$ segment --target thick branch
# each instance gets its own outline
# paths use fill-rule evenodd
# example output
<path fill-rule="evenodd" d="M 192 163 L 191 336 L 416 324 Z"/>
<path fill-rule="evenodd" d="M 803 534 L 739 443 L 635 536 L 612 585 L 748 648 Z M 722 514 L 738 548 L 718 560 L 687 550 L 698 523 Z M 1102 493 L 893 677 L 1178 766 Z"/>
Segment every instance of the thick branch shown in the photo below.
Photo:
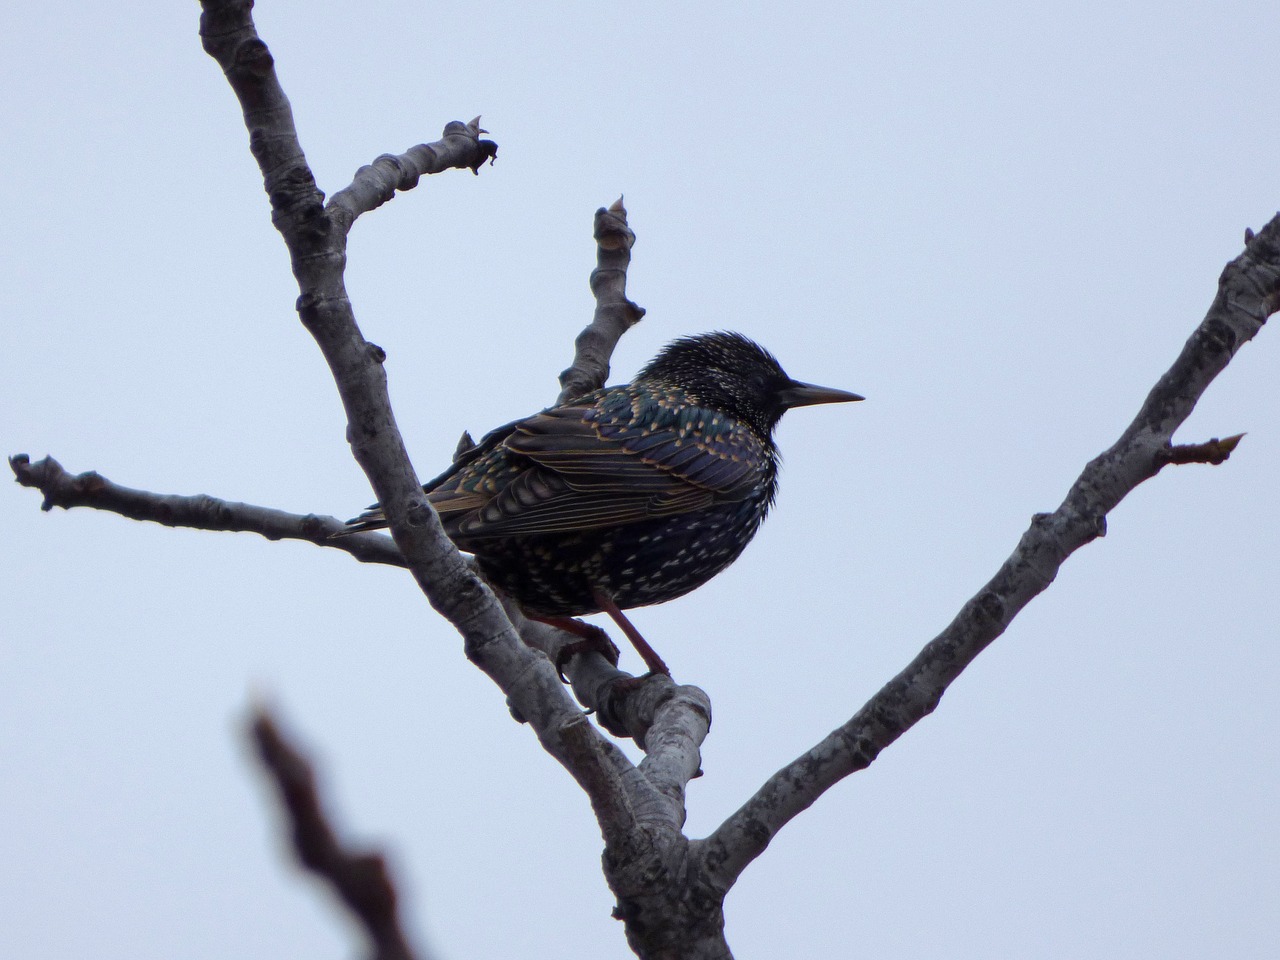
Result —
<path fill-rule="evenodd" d="M 251 718 L 250 733 L 263 766 L 276 786 L 283 810 L 288 819 L 298 860 L 307 869 L 327 882 L 341 901 L 352 911 L 375 945 L 374 960 L 412 960 L 417 954 L 410 947 L 400 925 L 396 891 L 383 857 L 378 853 L 356 851 L 339 840 L 324 811 L 312 765 L 286 738 L 268 711 L 260 707 Z"/>
<path fill-rule="evenodd" d="M 431 604 L 461 632 L 466 654 L 504 690 L 514 711 L 529 721 L 545 748 L 565 766 L 590 795 L 596 810 L 621 806 L 614 799 L 591 791 L 613 789 L 614 780 L 598 775 L 600 751 L 569 751 L 561 733 L 581 722 L 581 715 L 564 691 L 546 658 L 522 644 L 495 596 L 447 538 L 413 470 L 392 413 L 380 349 L 363 339 L 344 289 L 345 242 L 351 214 L 362 209 L 361 195 L 378 195 L 359 186 L 332 211 L 325 209 L 297 139 L 289 106 L 277 80 L 270 54 L 253 27 L 249 4 L 239 0 L 203 0 L 201 35 L 207 52 L 217 60 L 241 104 L 253 152 L 263 174 L 276 225 L 285 240 L 299 287 L 298 312 L 332 370 L 348 419 L 347 438 L 386 515 L 394 539 L 409 568 Z"/>
<path fill-rule="evenodd" d="M 1050 584 L 1068 555 L 1105 532 L 1107 514 L 1133 489 L 1171 462 L 1222 462 L 1238 438 L 1173 448 L 1171 438 L 1215 376 L 1280 306 L 1280 215 L 1256 236 L 1249 235 L 1245 252 L 1224 269 L 1213 305 L 1168 372 L 1162 376 L 1118 442 L 1087 465 L 1056 512 L 1037 515 L 1012 554 L 994 577 L 968 602 L 948 627 L 844 725 L 771 777 L 750 800 L 695 849 L 719 887 L 727 890 L 745 867 L 763 851 L 777 831 L 837 781 L 869 765 L 881 751 L 936 707 L 949 684 L 1000 634 L 1027 603 Z"/>

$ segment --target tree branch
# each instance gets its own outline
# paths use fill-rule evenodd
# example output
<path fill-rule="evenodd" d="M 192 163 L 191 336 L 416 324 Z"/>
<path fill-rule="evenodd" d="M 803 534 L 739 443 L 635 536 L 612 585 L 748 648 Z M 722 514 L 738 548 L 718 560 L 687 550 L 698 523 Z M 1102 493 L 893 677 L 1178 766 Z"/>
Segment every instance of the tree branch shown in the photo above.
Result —
<path fill-rule="evenodd" d="M 1022 608 L 1053 581 L 1061 564 L 1076 550 L 1105 533 L 1107 514 L 1133 489 L 1169 463 L 1223 462 L 1240 438 L 1174 448 L 1170 440 L 1213 379 L 1280 306 L 1280 214 L 1255 235 L 1246 234 L 1246 250 L 1223 270 L 1214 303 L 1168 372 L 1162 376 L 1119 441 L 1087 465 L 1056 512 L 1036 516 L 1012 554 L 996 574 L 963 608 L 949 626 L 845 724 L 771 777 L 750 800 L 694 849 L 719 888 L 727 890 L 749 863 L 765 849 L 774 834 L 836 782 L 872 763 L 881 751 L 936 707 L 948 686 L 1008 625 Z"/>
<path fill-rule="evenodd" d="M 620 673 L 592 654 L 575 657 L 570 667 L 575 693 L 597 707 L 608 730 L 631 733 L 649 754 L 637 768 L 575 709 L 540 650 L 556 650 L 562 636 L 508 611 L 446 537 L 411 466 L 389 403 L 381 348 L 364 341 L 342 281 L 348 232 L 357 218 L 418 183 L 421 175 L 455 167 L 477 170 L 498 150 L 476 121 L 449 124 L 441 141 L 373 161 L 326 204 L 304 157 L 269 51 L 255 33 L 248 0 L 203 0 L 202 37 L 239 99 L 277 227 L 286 242 L 299 286 L 298 313 L 332 369 L 348 418 L 347 438 L 389 520 L 394 543 L 374 534 L 329 541 L 339 524 L 334 518 L 296 515 L 204 497 L 171 497 L 118 487 L 94 473 L 70 476 L 51 458 L 33 465 L 24 455 L 10 460 L 19 481 L 44 491 L 44 508 L 90 506 L 173 526 L 249 530 L 269 538 L 303 539 L 350 553 L 363 561 L 407 566 L 434 607 L 459 629 L 467 655 L 502 688 L 515 715 L 530 723 L 547 751 L 566 767 L 588 794 L 606 842 L 606 869 L 633 944 L 669 944 L 672 930 L 700 930 L 707 943 L 723 946 L 719 899 L 782 826 L 841 778 L 870 764 L 885 747 L 935 708 L 950 683 L 1054 577 L 1068 555 L 1105 531 L 1105 516 L 1132 489 L 1170 463 L 1223 462 L 1240 437 L 1174 447 L 1170 439 L 1212 379 L 1276 308 L 1280 293 L 1277 220 L 1247 240 L 1246 253 L 1227 267 L 1209 315 L 1118 442 L 1087 466 L 1056 512 L 1037 516 L 1008 561 L 956 619 L 847 723 L 774 776 L 709 838 L 690 846 L 681 835 L 687 782 L 698 774 L 699 750 L 710 724 L 710 703 L 701 691 L 658 677 L 620 697 Z M 562 401 L 603 385 L 616 342 L 645 312 L 626 297 L 625 283 L 634 237 L 621 200 L 596 214 L 597 266 L 591 277 L 596 316 L 576 340 L 573 365 L 561 375 Z M 264 758 L 292 801 L 300 854 L 309 865 L 350 861 L 379 892 L 346 896 L 352 905 L 372 899 L 374 915 L 394 918 L 394 898 L 380 861 L 344 855 L 320 812 L 309 766 L 287 747 L 265 714 L 254 727 Z M 665 912 L 677 899 L 690 915 L 677 919 Z"/>
<path fill-rule="evenodd" d="M 219 499 L 208 495 L 181 495 L 161 494 L 121 486 L 93 471 L 72 475 L 50 456 L 32 464 L 27 454 L 19 454 L 8 459 L 18 483 L 40 490 L 43 495 L 42 509 L 87 507 L 121 515 L 135 520 L 159 523 L 163 525 L 215 531 L 256 533 L 269 540 L 298 540 L 347 552 L 360 561 L 404 567 L 406 563 L 392 540 L 380 534 L 365 533 L 330 539 L 331 535 L 345 528 L 343 522 L 333 517 L 314 514 L 299 515 L 276 509 Z"/>
<path fill-rule="evenodd" d="M 1221 439 L 1215 438 L 1201 444 L 1174 445 L 1167 451 L 1167 463 L 1174 464 L 1202 463 L 1216 465 L 1225 462 L 1243 438 L 1245 434 L 1236 435 Z"/>
<path fill-rule="evenodd" d="M 327 882 L 341 901 L 352 911 L 375 945 L 375 960 L 413 960 L 418 954 L 409 945 L 399 922 L 397 893 L 382 855 L 374 852 L 358 852 L 339 840 L 323 808 L 313 767 L 297 748 L 291 745 L 266 707 L 257 707 L 250 718 L 249 731 L 263 767 L 276 786 L 281 805 L 291 827 L 294 849 L 301 865 Z"/>
<path fill-rule="evenodd" d="M 445 126 L 442 139 L 432 144 L 420 144 L 399 155 L 382 154 L 370 165 L 360 167 L 351 184 L 333 196 L 326 207 L 328 211 L 347 231 L 358 216 L 371 211 L 393 198 L 396 191 L 406 191 L 415 187 L 422 176 L 442 172 L 449 169 L 471 169 L 477 176 L 483 161 L 495 162 L 498 146 L 494 141 L 480 139 L 480 134 L 489 132 L 480 128 L 480 116 L 466 124 L 453 120 Z"/>
<path fill-rule="evenodd" d="M 176 528 L 255 533 L 271 541 L 296 540 L 343 552 L 362 562 L 406 568 L 407 563 L 392 539 L 376 532 L 331 536 L 346 529 L 344 522 L 330 516 L 294 513 L 205 495 L 162 494 L 122 486 L 94 471 L 71 475 L 51 456 L 32 463 L 27 454 L 17 454 L 8 460 L 18 483 L 43 493 L 42 510 L 88 508 Z M 645 750 L 649 730 L 664 715 L 682 705 L 691 706 L 695 714 L 709 719 L 709 704 L 704 693 L 696 687 L 677 686 L 664 677 L 637 688 L 617 681 L 634 679 L 593 650 L 574 655 L 563 668 L 582 707 L 597 712 L 602 725 L 616 736 L 632 738 Z M 553 664 L 560 661 L 562 648 L 579 638 L 546 624 L 526 619 L 515 604 L 499 598 L 525 646 L 542 652 Z M 689 720 L 662 719 L 688 730 Z M 658 741 L 669 742 L 665 734 Z"/>
<path fill-rule="evenodd" d="M 593 231 L 597 244 L 597 267 L 591 272 L 590 285 L 597 304 L 592 322 L 575 338 L 575 355 L 572 365 L 560 374 L 561 391 L 556 403 L 564 403 L 604 386 L 609 374 L 611 356 L 621 336 L 644 317 L 646 311 L 625 296 L 626 276 L 635 235 L 627 224 L 627 214 L 621 197 L 608 208 L 600 208 L 596 211 Z"/>
<path fill-rule="evenodd" d="M 241 104 L 252 151 L 261 169 L 275 224 L 285 240 L 299 287 L 298 311 L 304 325 L 314 337 L 332 371 L 348 418 L 347 438 L 387 518 L 396 545 L 430 604 L 461 632 L 466 655 L 503 689 L 514 713 L 529 721 L 543 746 L 564 765 L 588 793 L 596 810 L 624 806 L 597 790 L 613 790 L 615 781 L 599 775 L 596 765 L 606 748 L 602 735 L 587 725 L 602 745 L 599 751 L 569 750 L 561 732 L 581 721 L 581 714 L 564 691 L 548 660 L 522 643 L 495 596 L 446 536 L 413 471 L 390 405 L 381 349 L 362 338 L 342 281 L 350 216 L 381 194 L 370 186 L 377 172 L 358 178 L 350 195 L 327 209 L 299 145 L 288 102 L 276 78 L 270 53 L 256 32 L 245 0 L 202 0 L 201 35 L 206 51 L 217 60 Z M 465 164 L 474 170 L 492 154 L 477 138 L 475 162 Z"/>
<path fill-rule="evenodd" d="M 670 821 L 678 830 L 685 818 L 684 790 L 689 780 L 699 773 L 701 745 L 709 731 L 712 710 L 708 696 L 697 687 L 675 685 L 668 678 L 652 677 L 639 690 L 615 683 L 626 676 L 599 657 L 584 669 L 566 671 L 580 702 L 596 707 L 601 723 L 612 733 L 631 736 L 647 755 L 640 769 L 670 806 Z M 592 231 L 597 244 L 597 265 L 589 278 L 596 305 L 592 321 L 576 338 L 573 364 L 559 375 L 562 389 L 556 403 L 564 403 L 604 386 L 609 374 L 611 356 L 621 337 L 645 316 L 645 310 L 626 297 L 627 273 L 636 236 L 629 226 L 622 198 L 595 212 Z"/>
<path fill-rule="evenodd" d="M 601 724 L 612 733 L 631 736 L 647 754 L 639 768 L 645 782 L 653 790 L 648 803 L 663 808 L 653 816 L 678 833 L 686 817 L 685 792 L 688 782 L 700 773 L 700 747 L 710 730 L 711 706 L 708 696 L 697 687 L 676 685 L 667 677 L 650 677 L 639 689 L 615 681 L 626 676 L 598 657 L 590 667 L 568 673 L 579 701 L 596 706 Z M 597 244 L 597 265 L 589 278 L 596 305 L 592 321 L 576 338 L 573 364 L 560 374 L 561 391 L 556 403 L 565 403 L 603 386 L 609 375 L 611 356 L 621 337 L 645 316 L 645 310 L 626 297 L 627 273 L 636 236 L 629 226 L 622 197 L 606 208 L 596 210 L 592 231 Z"/>

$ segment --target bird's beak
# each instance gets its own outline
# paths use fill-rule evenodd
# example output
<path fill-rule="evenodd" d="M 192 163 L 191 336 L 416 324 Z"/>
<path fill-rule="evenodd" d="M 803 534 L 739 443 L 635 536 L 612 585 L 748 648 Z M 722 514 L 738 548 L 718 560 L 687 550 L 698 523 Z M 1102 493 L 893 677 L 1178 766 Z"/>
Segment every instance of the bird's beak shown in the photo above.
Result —
<path fill-rule="evenodd" d="M 796 381 L 792 381 L 789 385 L 778 392 L 778 396 L 785 409 L 802 406 L 820 404 L 858 401 L 865 400 L 863 396 L 847 391 Z"/>

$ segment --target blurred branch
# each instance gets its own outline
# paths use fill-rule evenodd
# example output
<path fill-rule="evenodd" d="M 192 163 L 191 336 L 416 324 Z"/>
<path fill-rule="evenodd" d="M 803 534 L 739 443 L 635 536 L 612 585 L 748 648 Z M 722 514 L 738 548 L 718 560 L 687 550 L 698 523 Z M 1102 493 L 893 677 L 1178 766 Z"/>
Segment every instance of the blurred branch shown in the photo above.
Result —
<path fill-rule="evenodd" d="M 1245 434 L 1237 434 L 1223 439 L 1214 438 L 1203 443 L 1171 446 L 1167 453 L 1167 462 L 1171 464 L 1182 464 L 1199 463 L 1217 465 L 1227 460 L 1243 438 Z"/>
<path fill-rule="evenodd" d="M 356 851 L 339 839 L 324 810 L 312 764 L 289 742 L 267 709 L 259 706 L 252 714 L 249 731 L 261 763 L 277 788 L 282 808 L 290 824 L 294 849 L 301 865 L 327 882 L 342 902 L 350 909 L 373 941 L 375 960 L 410 960 L 423 955 L 411 949 L 400 925 L 397 894 L 382 854 Z"/>
<path fill-rule="evenodd" d="M 1256 235 L 1246 233 L 1246 250 L 1223 269 L 1214 303 L 1173 364 L 1152 389 L 1134 420 L 1115 444 L 1088 464 L 1055 512 L 1036 515 L 1014 551 L 997 573 L 962 609 L 949 626 L 845 724 L 781 770 L 696 849 L 719 888 L 727 889 L 784 825 L 838 781 L 872 763 L 881 751 L 936 707 L 951 682 L 988 646 L 1031 599 L 1047 588 L 1068 556 L 1106 531 L 1106 516 L 1126 495 L 1169 463 L 1223 462 L 1240 437 L 1175 447 L 1170 440 L 1206 389 L 1244 343 L 1253 338 L 1280 305 L 1280 218 L 1278 214 Z"/>

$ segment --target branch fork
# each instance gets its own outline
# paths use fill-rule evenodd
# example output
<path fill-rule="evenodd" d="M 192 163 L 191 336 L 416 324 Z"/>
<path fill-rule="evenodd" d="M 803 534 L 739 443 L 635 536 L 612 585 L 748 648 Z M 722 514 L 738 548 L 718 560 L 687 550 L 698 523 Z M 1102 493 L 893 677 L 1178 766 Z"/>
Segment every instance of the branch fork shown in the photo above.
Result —
<path fill-rule="evenodd" d="M 247 0 L 202 0 L 201 37 L 238 97 L 278 230 L 284 238 L 300 288 L 298 311 L 333 372 L 348 418 L 347 438 L 389 521 L 392 538 L 370 533 L 329 539 L 342 526 L 334 517 L 299 515 L 202 496 L 166 496 L 118 486 L 94 472 L 70 476 L 52 457 L 33 463 L 23 453 L 9 459 L 18 482 L 42 490 L 44 510 L 85 506 L 173 526 L 256 532 L 270 539 L 299 539 L 351 553 L 359 560 L 408 567 L 428 600 L 460 630 L 467 655 L 501 687 L 512 710 L 586 791 L 605 839 L 605 869 L 632 947 L 641 957 L 729 958 L 723 935 L 723 899 L 742 872 L 786 823 L 844 777 L 868 766 L 880 752 L 936 707 L 949 685 L 1053 578 L 1070 553 L 1104 533 L 1107 515 L 1130 491 L 1168 464 L 1226 462 L 1243 435 L 1177 446 L 1171 439 L 1213 379 L 1280 306 L 1280 216 L 1246 237 L 1246 250 L 1225 267 L 1208 314 L 1117 442 L 1087 465 L 1055 512 L 1037 515 L 1005 563 L 919 655 L 839 728 L 770 777 L 742 807 L 702 841 L 683 835 L 687 783 L 699 774 L 700 746 L 710 727 L 711 707 L 705 692 L 657 676 L 632 690 L 617 681 L 625 675 L 596 652 L 571 657 L 567 668 L 573 692 L 612 733 L 632 736 L 648 755 L 636 766 L 586 718 L 563 689 L 551 663 L 569 637 L 507 608 L 447 538 L 422 492 L 391 411 L 381 350 L 363 340 L 343 285 L 346 239 L 354 221 L 430 175 L 451 168 L 477 171 L 498 152 L 478 121 L 449 123 L 439 141 L 375 159 L 326 204 L 303 154 L 270 52 L 255 32 Z M 625 295 L 626 272 L 635 238 L 621 199 L 596 213 L 597 265 L 590 278 L 597 305 L 591 324 L 576 338 L 573 364 L 560 375 L 562 401 L 603 386 L 616 343 L 645 313 Z M 377 921 L 365 921 L 386 960 L 411 955 L 393 933 L 383 948 L 373 927 L 395 917 L 395 896 L 380 859 L 303 849 L 303 833 L 337 847 L 332 830 L 307 811 L 319 811 L 310 768 L 285 741 L 269 714 L 258 712 L 252 733 L 294 823 L 300 855 L 309 867 L 346 862 L 377 891 L 366 900 Z M 329 879 L 358 914 L 362 908 L 335 874 Z"/>

